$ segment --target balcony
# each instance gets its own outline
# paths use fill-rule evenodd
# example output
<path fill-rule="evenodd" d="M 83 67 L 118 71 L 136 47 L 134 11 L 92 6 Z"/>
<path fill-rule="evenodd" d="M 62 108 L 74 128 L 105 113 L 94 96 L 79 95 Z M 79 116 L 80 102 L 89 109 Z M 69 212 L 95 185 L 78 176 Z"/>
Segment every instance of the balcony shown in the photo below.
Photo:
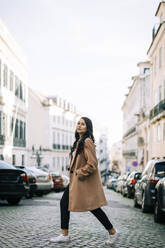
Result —
<path fill-rule="evenodd" d="M 4 135 L 0 135 L 0 145 L 4 145 L 5 137 Z"/>
<path fill-rule="evenodd" d="M 15 138 L 14 138 L 13 142 L 13 146 L 20 147 L 26 147 L 26 140 Z"/>
<path fill-rule="evenodd" d="M 150 120 L 151 120 L 155 117 L 162 113 L 164 110 L 165 112 L 165 99 L 164 99 L 158 103 L 152 110 L 151 108 L 150 115 Z"/>
<path fill-rule="evenodd" d="M 122 137 L 125 138 L 132 134 L 136 132 L 136 127 L 132 127 L 134 128 L 129 129 L 125 135 Z"/>
<path fill-rule="evenodd" d="M 136 157 L 136 151 L 134 150 L 129 150 L 127 151 L 123 151 L 123 156 L 126 157 Z"/>

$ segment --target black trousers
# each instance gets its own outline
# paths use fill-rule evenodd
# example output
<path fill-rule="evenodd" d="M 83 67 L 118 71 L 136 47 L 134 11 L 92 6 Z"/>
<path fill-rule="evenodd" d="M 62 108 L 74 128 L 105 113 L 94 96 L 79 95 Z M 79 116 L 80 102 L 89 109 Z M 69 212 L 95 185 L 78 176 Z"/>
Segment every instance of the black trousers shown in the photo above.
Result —
<path fill-rule="evenodd" d="M 69 199 L 69 184 L 66 188 L 60 201 L 61 219 L 61 229 L 69 229 L 70 211 L 68 211 Z M 101 223 L 105 228 L 105 229 L 109 230 L 109 229 L 113 228 L 113 226 L 104 212 L 101 208 L 97 208 L 97 209 L 89 211 L 101 222 Z"/>

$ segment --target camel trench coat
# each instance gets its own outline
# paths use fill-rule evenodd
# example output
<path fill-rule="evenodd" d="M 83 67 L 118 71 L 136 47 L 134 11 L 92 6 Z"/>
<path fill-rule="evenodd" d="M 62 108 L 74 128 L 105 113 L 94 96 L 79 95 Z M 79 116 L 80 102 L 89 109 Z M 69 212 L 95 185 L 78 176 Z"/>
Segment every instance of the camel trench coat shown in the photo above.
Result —
<path fill-rule="evenodd" d="M 96 156 L 95 146 L 93 142 L 90 138 L 86 138 L 84 144 L 84 151 L 77 155 L 77 157 L 75 156 L 76 152 L 71 160 L 70 165 L 70 172 L 69 195 L 69 205 L 68 210 L 74 212 L 83 212 L 93 210 L 105 205 L 107 205 L 107 203 L 103 189 L 101 179 L 100 173 L 98 169 L 98 162 Z"/>

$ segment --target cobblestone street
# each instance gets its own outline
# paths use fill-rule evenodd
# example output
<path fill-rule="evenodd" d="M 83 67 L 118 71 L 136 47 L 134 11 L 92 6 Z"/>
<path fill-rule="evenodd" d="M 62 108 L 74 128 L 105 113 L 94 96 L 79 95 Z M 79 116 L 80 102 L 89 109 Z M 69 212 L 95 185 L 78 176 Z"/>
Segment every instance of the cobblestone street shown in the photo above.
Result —
<path fill-rule="evenodd" d="M 35 197 L 32 199 L 28 199 L 22 200 L 18 206 L 9 206 L 4 202 L 0 202 L 0 248 L 13 248 L 17 247 L 22 248 L 40 247 L 44 248 L 51 247 L 49 248 L 72 247 L 74 248 L 79 247 L 87 248 L 98 247 L 109 247 L 103 243 L 109 237 L 107 232 L 98 221 L 90 212 L 82 213 L 71 213 L 70 234 L 72 240 L 69 244 L 65 245 L 64 244 L 58 245 L 49 242 L 49 239 L 53 236 L 59 235 L 60 231 L 60 215 L 59 204 L 62 193 L 51 193 L 43 197 Z M 109 190 L 105 189 L 106 196 L 109 204 L 110 205 L 103 208 L 114 225 L 119 230 L 120 235 L 116 243 L 113 247 L 122 248 L 140 248 L 140 247 L 144 248 L 165 247 L 165 224 L 158 224 L 154 223 L 153 214 L 143 214 L 140 209 L 135 209 L 133 206 L 133 200 L 121 197 L 121 195 Z"/>

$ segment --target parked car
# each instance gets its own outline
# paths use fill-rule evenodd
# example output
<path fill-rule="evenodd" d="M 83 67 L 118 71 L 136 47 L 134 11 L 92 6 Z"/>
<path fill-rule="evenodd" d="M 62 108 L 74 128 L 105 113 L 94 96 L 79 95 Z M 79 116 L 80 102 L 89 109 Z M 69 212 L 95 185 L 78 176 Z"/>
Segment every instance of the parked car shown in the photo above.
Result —
<path fill-rule="evenodd" d="M 161 177 L 161 173 L 164 173 L 165 171 L 165 160 L 149 160 L 143 172 L 140 181 L 139 179 L 135 186 L 134 205 L 136 207 L 141 206 L 143 212 L 149 212 L 153 210 L 156 196 L 156 191 L 155 187 L 157 183 Z"/>
<path fill-rule="evenodd" d="M 33 197 L 34 193 L 35 194 L 37 186 L 36 181 L 37 183 L 37 179 L 34 173 L 29 169 L 23 166 L 14 166 L 18 169 L 22 169 L 21 170 L 25 171 L 26 175 L 27 173 L 28 179 L 29 189 L 26 195 L 26 198 L 30 198 Z"/>
<path fill-rule="evenodd" d="M 69 177 L 65 175 L 61 174 L 63 175 L 61 175 L 63 180 L 63 185 L 65 189 L 68 185 L 69 183 Z"/>
<path fill-rule="evenodd" d="M 154 207 L 154 221 L 158 223 L 164 222 L 165 220 L 165 171 L 163 174 L 162 172 L 160 176 L 164 177 L 163 178 L 159 180 L 157 184 L 156 185 L 156 197 Z"/>
<path fill-rule="evenodd" d="M 121 193 L 122 187 L 124 180 L 124 175 L 122 175 L 118 177 L 116 184 L 115 191 L 119 193 Z"/>
<path fill-rule="evenodd" d="M 121 194 L 125 197 L 127 194 L 127 179 L 130 174 L 130 172 L 126 172 L 123 176 L 122 179 L 123 177 L 122 181 L 123 180 L 121 187 Z"/>
<path fill-rule="evenodd" d="M 124 184 L 128 175 L 129 175 L 129 172 L 126 173 L 118 177 L 116 184 L 116 192 L 122 193 Z"/>
<path fill-rule="evenodd" d="M 111 178 L 107 181 L 106 185 L 108 189 L 116 190 L 115 189 L 115 187 L 117 180 L 116 178 Z"/>
<path fill-rule="evenodd" d="M 14 205 L 19 203 L 22 198 L 22 197 L 26 196 L 27 193 L 29 189 L 28 178 L 27 174 L 23 170 L 15 168 L 14 166 L 10 164 L 3 161 L 0 161 L 0 199 L 5 200 L 7 200 L 9 204 Z"/>
<path fill-rule="evenodd" d="M 27 167 L 25 168 L 29 170 L 35 175 L 36 179 L 36 185 L 35 194 L 39 196 L 43 196 L 41 195 L 46 194 L 50 192 L 52 188 L 53 183 L 52 178 L 52 176 L 48 173 L 39 169 L 38 169 L 34 167 Z"/>
<path fill-rule="evenodd" d="M 141 177 L 141 172 L 133 171 L 127 176 L 125 183 L 123 185 L 123 191 L 122 191 L 124 196 L 127 196 L 128 198 L 132 198 L 134 197 L 135 189 L 135 185 L 137 182 Z"/>
<path fill-rule="evenodd" d="M 53 190 L 55 191 L 59 191 L 57 192 L 64 190 L 65 186 L 64 185 L 64 181 L 62 177 L 59 172 L 57 172 L 51 171 L 50 173 L 52 177 L 54 185 L 53 186 Z"/>

